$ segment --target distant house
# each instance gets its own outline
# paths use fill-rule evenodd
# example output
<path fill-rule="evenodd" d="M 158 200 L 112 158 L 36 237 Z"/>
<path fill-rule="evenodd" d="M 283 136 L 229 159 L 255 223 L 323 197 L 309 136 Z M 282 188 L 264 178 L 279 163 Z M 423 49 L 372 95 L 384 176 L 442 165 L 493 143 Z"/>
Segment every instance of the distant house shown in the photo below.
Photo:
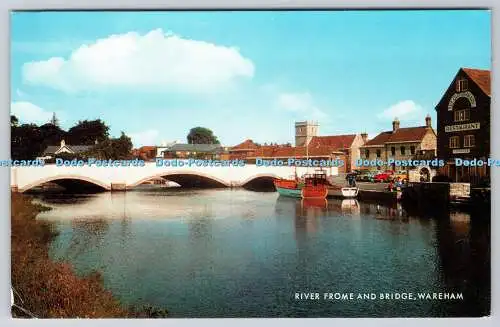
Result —
<path fill-rule="evenodd" d="M 176 141 L 169 142 L 163 141 L 162 142 L 159 146 L 156 147 L 156 158 L 163 158 L 164 156 L 164 152 L 166 151 L 175 144 L 180 143 Z"/>
<path fill-rule="evenodd" d="M 355 163 L 360 156 L 360 147 L 367 141 L 367 134 L 332 135 L 330 136 L 317 136 L 319 128 L 319 124 L 315 122 L 304 121 L 295 123 L 295 148 L 290 144 L 259 145 L 248 139 L 241 143 L 232 147 L 229 151 L 231 158 L 242 159 L 247 159 L 249 163 L 254 163 L 256 158 L 269 159 L 274 159 L 305 158 L 330 160 L 341 159 L 346 163 L 338 172 L 348 172 L 356 168 Z"/>
<path fill-rule="evenodd" d="M 246 157 L 248 163 L 252 164 L 255 163 L 257 158 L 265 160 L 271 160 L 273 159 L 286 161 L 289 159 L 296 159 L 327 160 L 341 160 L 345 163 L 348 159 L 344 152 L 338 151 L 335 147 L 329 146 L 322 146 L 310 147 L 302 146 L 280 145 L 273 145 L 269 146 L 261 146 L 250 156 Z M 342 173 L 347 172 L 347 168 L 345 164 L 337 170 Z"/>
<path fill-rule="evenodd" d="M 59 145 L 53 145 L 47 146 L 42 155 L 36 159 L 49 160 L 58 156 L 56 155 L 67 154 L 80 154 L 90 150 L 95 146 L 93 145 L 69 145 L 65 143 L 64 138 Z"/>
<path fill-rule="evenodd" d="M 218 144 L 182 144 L 176 143 L 163 151 L 163 157 L 171 159 L 174 158 L 187 158 L 210 159 L 219 159 L 223 158 L 224 153 L 226 153 L 228 149 Z"/>
<path fill-rule="evenodd" d="M 400 122 L 396 117 L 392 124 L 392 130 L 382 132 L 370 140 L 360 147 L 361 151 L 361 158 L 371 160 L 378 159 L 386 163 L 389 159 L 400 160 L 405 160 L 414 159 L 421 156 L 432 158 L 436 155 L 437 139 L 436 133 L 432 127 L 431 122 L 431 117 L 428 115 L 425 119 L 425 125 L 421 126 L 400 128 Z M 390 166 L 385 165 L 378 167 L 370 167 L 374 169 L 404 170 L 408 167 L 403 167 L 393 164 Z"/>
<path fill-rule="evenodd" d="M 327 136 L 313 136 L 310 141 L 308 146 L 310 150 L 316 148 L 329 148 L 336 152 L 340 152 L 344 155 L 346 164 L 345 169 L 346 172 L 352 171 L 353 169 L 357 169 L 356 162 L 360 157 L 360 147 L 366 143 L 368 136 L 365 132 L 361 134 L 335 135 Z"/>
<path fill-rule="evenodd" d="M 255 152 L 259 147 L 259 145 L 255 143 L 250 139 L 248 139 L 243 142 L 230 148 L 229 151 L 229 155 L 230 159 L 245 159 L 248 157 L 253 157 L 255 156 Z"/>
<path fill-rule="evenodd" d="M 156 146 L 143 146 L 139 148 L 132 150 L 132 155 L 137 158 L 147 161 L 153 160 L 156 156 L 157 148 Z"/>

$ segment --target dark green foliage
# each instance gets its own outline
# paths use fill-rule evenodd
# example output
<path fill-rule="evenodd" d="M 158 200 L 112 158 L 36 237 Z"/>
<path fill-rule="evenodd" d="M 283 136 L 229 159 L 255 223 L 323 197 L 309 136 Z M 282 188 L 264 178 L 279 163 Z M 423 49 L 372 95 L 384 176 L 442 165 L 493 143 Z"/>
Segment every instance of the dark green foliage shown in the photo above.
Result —
<path fill-rule="evenodd" d="M 85 153 L 71 154 L 63 153 L 56 155 L 64 160 L 79 159 L 85 159 L 90 157 L 94 157 L 100 159 L 129 159 L 132 148 L 132 144 L 131 139 L 122 132 L 120 137 L 116 138 L 109 138 L 109 128 L 101 119 L 89 121 L 90 120 L 79 121 L 78 124 L 70 128 L 67 132 L 61 129 L 57 124 L 49 123 L 39 126 L 32 124 L 27 124 L 19 125 L 18 118 L 11 114 L 11 156 L 13 160 L 31 160 L 42 155 L 47 146 L 60 144 L 61 140 L 65 140 L 67 145 L 96 145 L 90 150 Z M 50 160 L 46 163 L 50 163 L 56 160 Z"/>
<path fill-rule="evenodd" d="M 220 144 L 219 140 L 217 138 L 213 133 L 213 131 L 207 128 L 203 127 L 195 127 L 190 130 L 190 131 L 187 137 L 187 140 L 189 144 Z"/>
<path fill-rule="evenodd" d="M 90 121 L 89 120 L 79 121 L 78 124 L 70 128 L 67 133 L 67 138 L 69 138 L 65 141 L 69 144 L 80 145 L 91 145 L 95 144 L 96 140 L 99 142 L 103 142 L 109 138 L 109 128 L 102 120 L 98 119 Z"/>
<path fill-rule="evenodd" d="M 98 159 L 131 159 L 131 155 L 132 145 L 131 139 L 122 132 L 121 131 L 121 136 L 118 138 L 107 139 L 99 143 L 93 148 L 89 151 L 85 153 L 86 157 L 90 158 L 90 157 Z"/>

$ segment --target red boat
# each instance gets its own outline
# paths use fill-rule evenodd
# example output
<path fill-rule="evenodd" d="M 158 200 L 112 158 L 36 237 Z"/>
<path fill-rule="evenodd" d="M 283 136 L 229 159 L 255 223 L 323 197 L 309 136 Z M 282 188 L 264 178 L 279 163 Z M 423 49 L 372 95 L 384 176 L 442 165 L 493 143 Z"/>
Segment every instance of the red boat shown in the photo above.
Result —
<path fill-rule="evenodd" d="M 275 186 L 282 188 L 289 189 L 297 189 L 298 187 L 298 182 L 297 180 L 287 179 L 275 179 L 274 182 Z"/>
<path fill-rule="evenodd" d="M 302 188 L 301 192 L 302 198 L 307 199 L 324 199 L 327 197 L 328 193 L 328 189 L 326 185 L 307 185 Z"/>
<path fill-rule="evenodd" d="M 312 199 L 326 199 L 328 192 L 328 182 L 326 177 L 326 173 L 321 171 L 310 175 L 305 175 L 305 186 L 301 190 L 301 194 L 302 198 L 307 199 L 305 198 Z"/>

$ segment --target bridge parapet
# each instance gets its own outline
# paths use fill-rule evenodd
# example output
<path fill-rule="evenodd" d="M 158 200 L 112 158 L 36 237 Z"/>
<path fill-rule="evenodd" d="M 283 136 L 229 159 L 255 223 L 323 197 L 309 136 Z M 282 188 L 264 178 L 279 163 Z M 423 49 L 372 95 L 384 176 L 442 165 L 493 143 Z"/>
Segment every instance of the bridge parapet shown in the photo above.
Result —
<path fill-rule="evenodd" d="M 143 167 L 91 167 L 87 166 L 73 167 L 59 167 L 55 165 L 46 165 L 42 167 L 11 167 L 11 190 L 23 192 L 31 188 L 47 182 L 62 180 L 78 180 L 97 185 L 106 190 L 124 190 L 132 188 L 146 181 L 156 177 L 170 178 L 175 181 L 173 177 L 194 178 L 199 178 L 212 181 L 228 187 L 240 187 L 257 178 L 288 178 L 296 173 L 300 176 L 308 171 L 306 167 L 301 167 L 271 166 L 267 167 L 251 165 L 240 167 L 231 166 L 227 167 L 157 167 L 154 162 L 149 162 Z M 337 174 L 337 168 L 329 168 L 329 174 Z"/>

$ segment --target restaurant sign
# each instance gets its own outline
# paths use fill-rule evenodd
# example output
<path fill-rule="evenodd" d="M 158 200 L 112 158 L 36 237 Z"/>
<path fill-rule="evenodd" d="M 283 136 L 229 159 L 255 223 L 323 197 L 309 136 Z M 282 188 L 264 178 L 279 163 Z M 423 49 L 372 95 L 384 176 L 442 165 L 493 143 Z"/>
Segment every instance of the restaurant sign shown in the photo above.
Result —
<path fill-rule="evenodd" d="M 463 154 L 470 153 L 470 149 L 453 149 L 452 152 L 454 154 Z"/>
<path fill-rule="evenodd" d="M 467 98 L 470 103 L 472 109 L 476 107 L 476 101 L 474 96 L 470 91 L 466 91 L 466 92 L 455 93 L 450 99 L 448 106 L 448 111 L 452 111 L 455 103 L 459 98 Z"/>
<path fill-rule="evenodd" d="M 480 129 L 480 123 L 478 122 L 476 123 L 470 123 L 458 125 L 451 125 L 445 126 L 445 132 L 454 132 L 463 131 Z"/>

